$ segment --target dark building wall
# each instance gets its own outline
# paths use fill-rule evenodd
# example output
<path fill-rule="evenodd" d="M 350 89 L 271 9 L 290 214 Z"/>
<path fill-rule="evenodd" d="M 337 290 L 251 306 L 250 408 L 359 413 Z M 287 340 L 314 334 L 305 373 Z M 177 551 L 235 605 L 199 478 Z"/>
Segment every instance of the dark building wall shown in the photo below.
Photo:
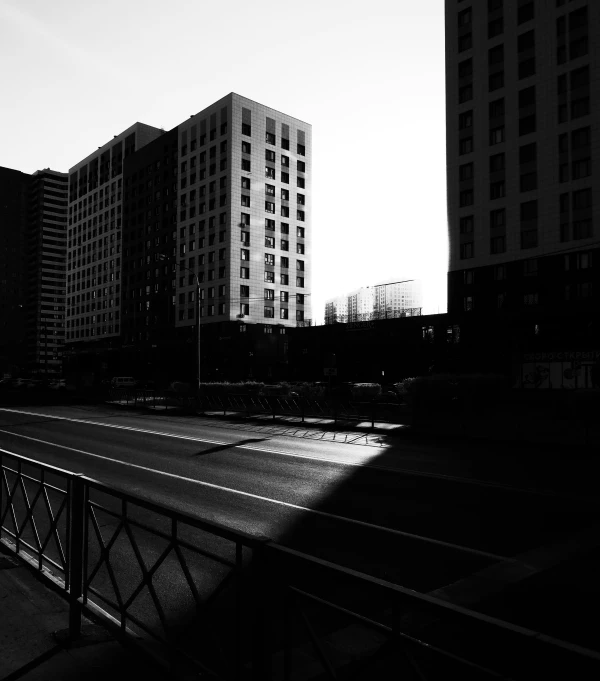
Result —
<path fill-rule="evenodd" d="M 123 177 L 123 228 L 122 331 L 124 345 L 154 348 L 174 343 L 176 276 L 188 276 L 187 272 L 176 273 L 175 249 L 177 241 L 177 185 L 178 133 L 176 128 L 147 145 L 125 159 Z"/>
<path fill-rule="evenodd" d="M 31 180 L 31 176 L 16 170 L 0 167 L 0 364 L 0 370 L 15 372 L 17 365 L 21 370 L 25 364 L 25 315 L 26 293 L 26 235 L 28 216 L 28 193 Z"/>

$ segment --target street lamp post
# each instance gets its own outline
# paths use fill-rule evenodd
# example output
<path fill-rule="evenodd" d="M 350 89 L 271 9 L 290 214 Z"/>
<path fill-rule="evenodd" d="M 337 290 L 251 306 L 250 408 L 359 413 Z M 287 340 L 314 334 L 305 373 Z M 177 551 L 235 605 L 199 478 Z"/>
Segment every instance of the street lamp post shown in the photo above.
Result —
<path fill-rule="evenodd" d="M 195 279 L 196 285 L 195 316 L 195 329 L 194 340 L 195 344 L 194 359 L 194 379 L 196 383 L 196 387 L 195 391 L 198 396 L 200 390 L 201 374 L 200 336 L 200 282 L 196 272 L 195 272 L 181 263 L 179 263 L 179 269 L 187 271 L 193 275 Z M 164 261 L 170 260 L 166 255 L 159 255 L 159 260 Z"/>

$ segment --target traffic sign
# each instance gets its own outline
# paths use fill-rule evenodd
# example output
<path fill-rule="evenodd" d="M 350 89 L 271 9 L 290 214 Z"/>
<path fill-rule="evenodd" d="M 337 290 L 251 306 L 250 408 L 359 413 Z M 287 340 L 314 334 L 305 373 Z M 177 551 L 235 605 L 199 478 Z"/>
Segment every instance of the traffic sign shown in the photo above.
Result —
<path fill-rule="evenodd" d="M 337 376 L 337 368 L 324 368 L 324 375 L 327 376 Z"/>

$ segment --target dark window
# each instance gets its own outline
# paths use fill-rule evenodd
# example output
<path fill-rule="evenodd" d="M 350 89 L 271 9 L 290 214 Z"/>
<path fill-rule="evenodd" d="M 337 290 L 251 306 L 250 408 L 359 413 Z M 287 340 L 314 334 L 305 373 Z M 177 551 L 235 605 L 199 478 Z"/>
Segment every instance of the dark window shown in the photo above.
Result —
<path fill-rule="evenodd" d="M 459 37 L 458 51 L 461 52 L 468 50 L 472 47 L 472 35 L 473 34 L 469 33 Z"/>
<path fill-rule="evenodd" d="M 473 71 L 473 62 L 471 58 L 463 61 L 458 64 L 458 72 L 459 78 L 464 78 L 472 75 Z"/>
<path fill-rule="evenodd" d="M 474 257 L 474 246 L 473 242 L 468 242 L 466 243 L 460 244 L 460 259 L 469 259 Z"/>
<path fill-rule="evenodd" d="M 536 220 L 538 216 L 538 205 L 537 200 L 533 200 L 527 202 L 521 203 L 520 208 L 520 218 L 522 222 Z"/>
<path fill-rule="evenodd" d="M 459 154 L 462 155 L 470 153 L 473 151 L 473 138 L 471 137 L 460 139 L 459 144 Z"/>
<path fill-rule="evenodd" d="M 537 172 L 529 172 L 531 173 L 526 173 L 520 176 L 520 192 L 524 192 L 531 191 L 537 189 Z"/>
<path fill-rule="evenodd" d="M 506 212 L 504 208 L 490 211 L 490 225 L 492 229 L 500 228 L 505 226 Z"/>
<path fill-rule="evenodd" d="M 535 48 L 535 34 L 533 30 L 532 30 L 520 35 L 519 35 L 517 40 L 518 48 L 518 52 L 521 53 Z"/>
<path fill-rule="evenodd" d="M 465 190 L 460 192 L 459 199 L 459 203 L 460 207 L 463 207 L 473 205 L 473 189 L 468 189 L 470 190 Z"/>
<path fill-rule="evenodd" d="M 571 136 L 571 142 L 573 150 L 583 148 L 589 148 L 591 144 L 591 127 L 585 127 L 572 131 Z M 567 143 L 565 134 L 565 147 Z"/>
<path fill-rule="evenodd" d="M 459 28 L 465 27 L 470 25 L 472 21 L 472 9 L 469 7 L 458 13 L 458 24 Z"/>
<path fill-rule="evenodd" d="M 488 50 L 488 62 L 489 66 L 491 66 L 503 63 L 504 59 L 504 45 L 499 45 Z"/>
<path fill-rule="evenodd" d="M 490 199 L 493 200 L 505 197 L 505 181 L 498 181 L 490 184 Z"/>
<path fill-rule="evenodd" d="M 591 207 L 592 203 L 592 196 L 591 189 L 588 188 L 573 192 L 573 208 L 576 210 L 586 209 Z"/>
<path fill-rule="evenodd" d="M 536 115 L 530 115 L 525 117 L 524 117 L 519 120 L 519 136 L 530 134 L 535 132 L 536 128 Z"/>
<path fill-rule="evenodd" d="M 535 106 L 536 100 L 535 86 L 532 86 L 519 91 L 518 96 L 518 104 L 520 109 L 531 107 Z"/>
<path fill-rule="evenodd" d="M 495 254 L 504 253 L 506 250 L 506 239 L 504 235 L 493 237 L 490 240 L 490 253 Z"/>
<path fill-rule="evenodd" d="M 276 143 L 276 138 L 275 134 L 266 131 L 266 135 L 265 140 L 267 144 L 270 144 L 275 145 Z"/>
<path fill-rule="evenodd" d="M 473 232 L 474 224 L 474 216 L 469 216 L 461 217 L 459 221 L 459 229 L 461 234 L 467 234 Z"/>
<path fill-rule="evenodd" d="M 502 34 L 504 26 L 503 17 L 500 17 L 495 19 L 488 22 L 488 38 L 492 38 Z"/>
<path fill-rule="evenodd" d="M 247 136 L 251 136 L 251 125 L 246 123 L 242 123 L 242 134 Z"/>
<path fill-rule="evenodd" d="M 504 116 L 505 110 L 505 102 L 504 98 L 503 98 L 490 102 L 489 107 L 489 118 L 491 119 L 499 117 Z"/>
<path fill-rule="evenodd" d="M 472 100 L 473 96 L 473 89 L 472 85 L 467 85 L 459 88 L 459 103 L 463 103 Z"/>
<path fill-rule="evenodd" d="M 490 157 L 489 161 L 490 165 L 490 172 L 497 172 L 503 170 L 505 167 L 505 156 L 504 152 L 499 154 L 496 154 Z"/>
<path fill-rule="evenodd" d="M 489 76 L 488 89 L 491 92 L 498 89 L 502 88 L 504 85 L 504 71 L 500 71 Z"/>
<path fill-rule="evenodd" d="M 534 18 L 534 3 L 535 2 L 531 1 L 523 5 L 518 8 L 517 19 L 518 24 L 521 24 Z"/>
<path fill-rule="evenodd" d="M 527 145 L 521 146 L 519 150 L 519 163 L 522 165 L 527 163 L 536 162 L 536 143 L 532 143 Z"/>
<path fill-rule="evenodd" d="M 472 110 L 461 113 L 459 116 L 459 130 L 470 128 L 473 126 L 473 111 Z"/>
<path fill-rule="evenodd" d="M 469 162 L 468 164 L 464 164 L 459 167 L 459 181 L 465 181 L 469 180 L 473 178 L 474 164 Z"/>

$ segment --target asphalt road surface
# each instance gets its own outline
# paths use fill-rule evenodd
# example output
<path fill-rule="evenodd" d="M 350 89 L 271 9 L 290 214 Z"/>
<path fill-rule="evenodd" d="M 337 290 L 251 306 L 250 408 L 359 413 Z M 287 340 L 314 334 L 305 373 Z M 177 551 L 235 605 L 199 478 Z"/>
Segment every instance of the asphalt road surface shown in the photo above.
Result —
<path fill-rule="evenodd" d="M 353 437 L 331 439 L 314 429 L 271 426 L 196 417 L 141 415 L 109 408 L 57 406 L 0 408 L 0 449 L 95 478 L 99 481 L 173 509 L 255 535 L 265 536 L 283 545 L 422 592 L 435 592 L 492 566 L 511 565 L 511 559 L 545 548 L 598 523 L 593 462 L 585 452 L 567 453 L 540 447 L 439 442 L 382 436 L 378 439 Z M 212 573 L 216 581 L 221 578 L 217 566 Z M 105 518 L 106 528 L 117 524 Z"/>

